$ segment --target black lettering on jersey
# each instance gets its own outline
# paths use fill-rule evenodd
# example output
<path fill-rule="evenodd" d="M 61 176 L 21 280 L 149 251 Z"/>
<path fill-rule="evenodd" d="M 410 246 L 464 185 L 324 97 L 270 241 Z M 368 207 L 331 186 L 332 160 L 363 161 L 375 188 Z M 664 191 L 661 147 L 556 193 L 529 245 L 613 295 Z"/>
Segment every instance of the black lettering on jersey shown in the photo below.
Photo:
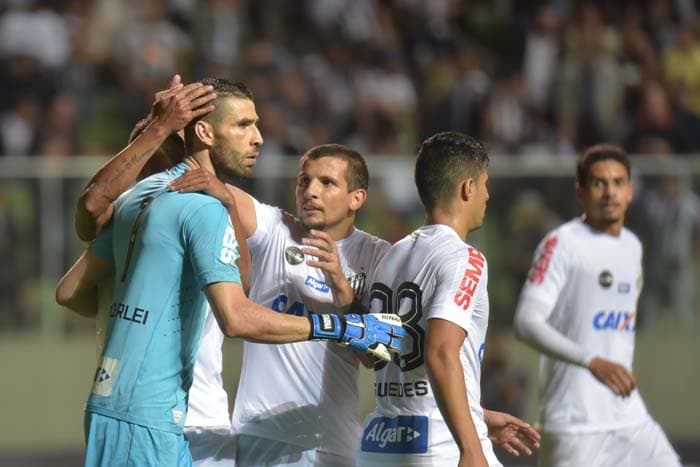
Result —
<path fill-rule="evenodd" d="M 425 396 L 428 394 L 429 382 L 426 380 L 420 380 L 422 381 L 401 383 L 399 382 L 383 382 L 374 384 L 375 394 L 378 397 L 387 397 L 410 398 L 414 397 Z"/>
<path fill-rule="evenodd" d="M 415 383 L 416 395 L 419 396 L 424 396 L 428 394 L 428 391 L 429 385 L 428 381 L 419 381 Z"/>
<path fill-rule="evenodd" d="M 110 307 L 110 318 L 116 318 L 144 325 L 146 324 L 150 310 L 138 307 L 131 307 L 123 303 L 113 303 Z"/>

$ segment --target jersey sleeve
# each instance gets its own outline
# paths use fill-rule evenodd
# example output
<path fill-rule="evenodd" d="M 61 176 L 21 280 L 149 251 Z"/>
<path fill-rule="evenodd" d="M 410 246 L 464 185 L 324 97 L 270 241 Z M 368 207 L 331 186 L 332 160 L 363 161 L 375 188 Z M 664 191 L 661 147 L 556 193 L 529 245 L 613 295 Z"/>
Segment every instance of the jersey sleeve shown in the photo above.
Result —
<path fill-rule="evenodd" d="M 281 217 L 281 209 L 262 203 L 251 196 L 254 206 L 257 226 L 255 232 L 246 240 L 249 248 L 254 249 L 263 245 L 269 236 L 269 234 L 280 221 Z"/>
<path fill-rule="evenodd" d="M 370 306 L 370 296 L 371 286 L 374 282 L 376 273 L 379 269 L 379 266 L 386 255 L 391 245 L 390 243 L 382 239 L 377 239 L 373 249 L 373 255 L 371 259 L 369 268 L 367 272 L 367 282 L 368 286 L 364 288 L 363 294 L 358 297 L 360 303 L 369 308 Z"/>
<path fill-rule="evenodd" d="M 113 223 L 110 221 L 90 244 L 90 250 L 101 259 L 111 264 L 114 264 L 113 245 Z"/>
<path fill-rule="evenodd" d="M 533 262 L 520 297 L 532 298 L 552 307 L 557 301 L 561 292 L 566 284 L 572 259 L 568 253 L 565 238 L 556 230 L 542 240 L 535 252 Z"/>
<path fill-rule="evenodd" d="M 241 283 L 240 274 L 236 262 L 239 256 L 239 249 L 234 230 L 227 212 L 223 205 L 217 201 L 196 206 L 184 219 L 182 227 L 187 251 L 197 279 L 201 287 L 217 282 L 228 282 Z"/>
<path fill-rule="evenodd" d="M 443 258 L 436 276 L 436 287 L 434 304 L 431 308 L 428 319 L 439 318 L 449 321 L 467 330 L 473 318 L 476 308 L 482 306 L 488 306 L 487 293 L 488 272 L 486 259 L 478 249 L 468 246 L 462 253 Z"/>

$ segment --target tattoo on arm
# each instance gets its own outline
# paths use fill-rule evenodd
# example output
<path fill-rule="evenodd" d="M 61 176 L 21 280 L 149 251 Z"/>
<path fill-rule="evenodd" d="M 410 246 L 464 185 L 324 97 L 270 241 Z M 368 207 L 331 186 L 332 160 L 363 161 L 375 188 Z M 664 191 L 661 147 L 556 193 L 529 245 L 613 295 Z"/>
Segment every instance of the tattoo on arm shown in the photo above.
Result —
<path fill-rule="evenodd" d="M 125 173 L 149 157 L 154 153 L 158 146 L 152 146 L 142 153 L 136 154 L 127 159 L 123 160 L 121 166 L 114 174 L 114 175 L 103 183 L 103 188 L 108 189 L 119 183 Z M 135 179 L 136 173 L 133 178 Z"/>

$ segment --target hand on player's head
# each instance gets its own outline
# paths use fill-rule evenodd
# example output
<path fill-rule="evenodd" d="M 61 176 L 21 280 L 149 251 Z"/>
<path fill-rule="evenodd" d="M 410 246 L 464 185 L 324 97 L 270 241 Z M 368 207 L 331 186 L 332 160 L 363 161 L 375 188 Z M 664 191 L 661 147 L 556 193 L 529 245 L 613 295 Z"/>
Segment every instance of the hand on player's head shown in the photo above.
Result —
<path fill-rule="evenodd" d="M 173 79 L 170 89 L 157 92 L 154 97 L 151 113 L 152 120 L 159 122 L 168 132 L 174 132 L 182 130 L 191 122 L 213 111 L 215 106 L 211 102 L 217 97 L 212 86 L 199 83 L 194 83 L 184 86 Z"/>

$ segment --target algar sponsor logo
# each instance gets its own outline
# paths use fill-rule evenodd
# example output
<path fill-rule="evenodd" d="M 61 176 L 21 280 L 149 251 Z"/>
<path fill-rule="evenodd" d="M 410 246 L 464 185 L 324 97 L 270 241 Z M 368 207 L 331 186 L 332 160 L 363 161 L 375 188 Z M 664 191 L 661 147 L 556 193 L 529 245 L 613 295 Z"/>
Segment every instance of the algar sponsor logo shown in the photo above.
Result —
<path fill-rule="evenodd" d="M 305 282 L 306 286 L 323 293 L 327 293 L 330 292 L 330 288 L 327 283 L 321 280 L 315 278 L 311 276 L 307 276 Z"/>
<path fill-rule="evenodd" d="M 388 427 L 382 422 L 372 427 L 365 437 L 366 440 L 378 443 L 378 447 L 383 448 L 389 443 L 397 443 L 410 442 L 421 436 L 421 433 L 407 426 Z"/>
<path fill-rule="evenodd" d="M 396 453 L 427 453 L 428 433 L 428 418 L 424 416 L 400 416 L 393 417 L 377 417 L 370 421 L 364 431 L 361 446 L 362 451 L 369 452 Z"/>

